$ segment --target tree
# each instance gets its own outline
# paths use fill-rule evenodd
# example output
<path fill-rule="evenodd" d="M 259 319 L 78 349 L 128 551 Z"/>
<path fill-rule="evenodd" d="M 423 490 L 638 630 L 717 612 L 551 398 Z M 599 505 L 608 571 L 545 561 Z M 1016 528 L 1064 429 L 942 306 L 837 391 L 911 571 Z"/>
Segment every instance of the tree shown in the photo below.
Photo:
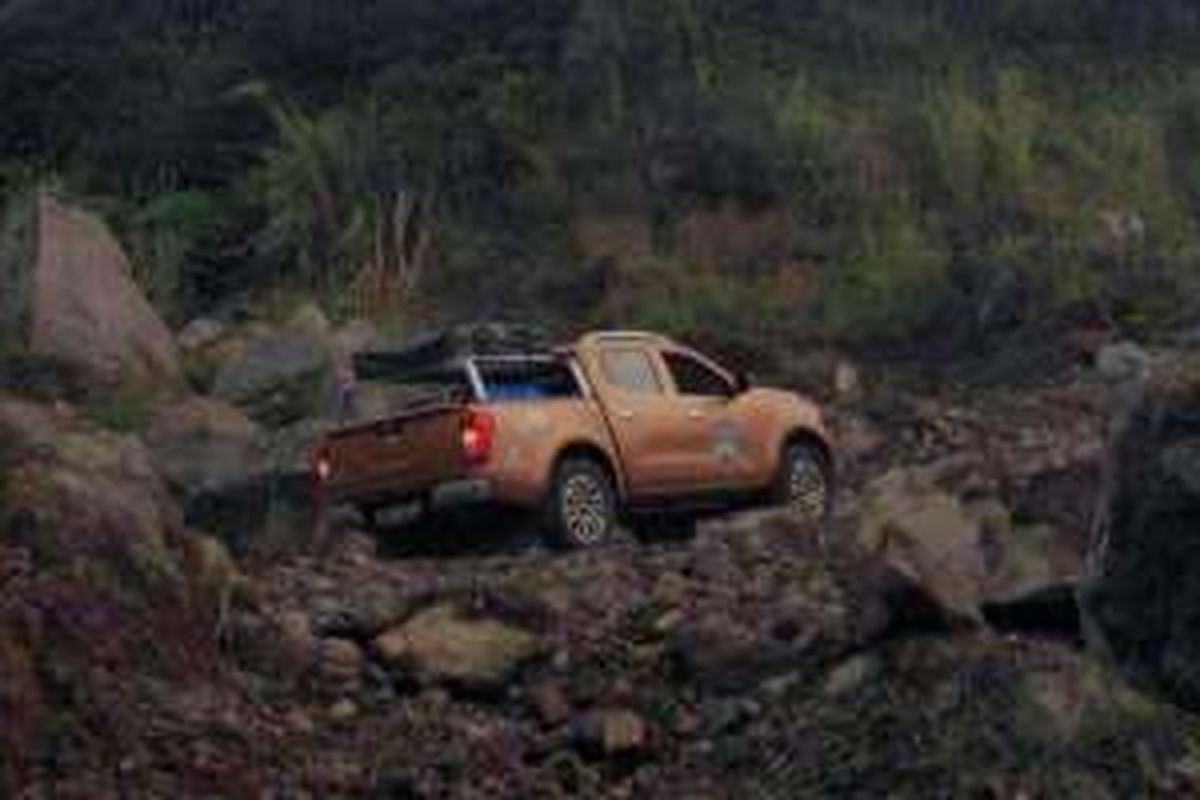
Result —
<path fill-rule="evenodd" d="M 351 294 L 363 311 L 374 311 L 413 301 L 431 256 L 433 188 L 417 176 L 417 168 L 406 160 L 399 142 L 392 136 L 388 119 L 375 97 L 314 116 L 278 97 L 262 84 L 250 84 L 240 92 L 260 102 L 275 124 L 280 141 L 268 154 L 256 178 L 270 217 L 259 239 L 264 253 L 278 262 L 296 261 L 302 278 L 312 282 L 326 295 L 337 297 Z"/>

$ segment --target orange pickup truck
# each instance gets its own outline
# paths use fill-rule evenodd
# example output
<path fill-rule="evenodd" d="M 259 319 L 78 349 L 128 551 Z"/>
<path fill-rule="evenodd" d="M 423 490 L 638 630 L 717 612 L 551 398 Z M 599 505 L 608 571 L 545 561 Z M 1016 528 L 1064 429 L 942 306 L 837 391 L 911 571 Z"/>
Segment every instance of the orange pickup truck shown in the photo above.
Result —
<path fill-rule="evenodd" d="M 406 508 L 421 516 L 464 505 L 493 504 L 538 512 L 546 534 L 556 543 L 571 548 L 592 547 L 608 541 L 617 525 L 686 536 L 701 516 L 749 507 L 784 506 L 801 519 L 823 523 L 833 496 L 833 449 L 819 409 L 813 401 L 789 391 L 752 387 L 744 376 L 729 372 L 693 350 L 659 335 L 631 332 L 590 333 L 570 345 L 541 352 L 462 356 L 405 379 L 448 387 L 441 398 L 392 416 L 342 427 L 324 437 L 313 454 L 313 471 L 320 505 L 354 505 L 372 525 L 387 509 Z M 387 371 L 388 354 L 364 354 L 373 372 Z"/>

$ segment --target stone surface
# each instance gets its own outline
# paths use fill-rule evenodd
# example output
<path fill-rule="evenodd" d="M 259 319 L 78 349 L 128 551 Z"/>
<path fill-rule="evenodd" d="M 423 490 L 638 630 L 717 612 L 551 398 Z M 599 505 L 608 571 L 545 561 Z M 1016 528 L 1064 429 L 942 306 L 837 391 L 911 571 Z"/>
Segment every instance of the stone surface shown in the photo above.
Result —
<path fill-rule="evenodd" d="M 240 794 L 241 779 L 223 767 L 266 734 L 246 708 L 245 687 L 236 687 L 218 641 L 233 631 L 226 612 L 242 600 L 232 589 L 242 577 L 221 546 L 187 531 L 145 448 L 136 439 L 100 429 L 67 406 L 43 407 L 0 396 L 0 704 L 0 745 L 0 796 L 67 792 L 75 796 L 106 797 L 121 793 L 106 777 L 119 773 L 143 785 L 153 781 L 146 766 L 152 759 L 164 774 L 189 769 L 196 757 L 182 757 L 160 732 L 169 728 L 217 768 L 210 780 Z M 46 753 L 67 753 L 49 766 L 52 791 L 36 788 L 47 766 Z M 64 735 L 74 743 L 63 749 Z"/>
<path fill-rule="evenodd" d="M 822 691 L 828 696 L 833 697 L 841 696 L 854 691 L 865 685 L 878 672 L 879 666 L 874 657 L 869 655 L 861 655 L 852 658 L 837 666 L 827 677 L 822 687 Z"/>
<path fill-rule="evenodd" d="M 352 355 L 369 349 L 378 343 L 380 339 L 380 334 L 376 325 L 368 319 L 353 319 L 346 322 L 336 329 L 332 335 L 333 345 L 340 358 L 349 359 Z"/>
<path fill-rule="evenodd" d="M 862 381 L 859 369 L 851 362 L 843 360 L 837 362 L 833 371 L 832 387 L 834 396 L 841 401 L 852 402 L 860 398 L 862 393 Z"/>
<path fill-rule="evenodd" d="M 336 691 L 353 691 L 359 687 L 365 662 L 365 656 L 362 650 L 353 640 L 331 637 L 322 640 L 318 647 L 318 669 L 320 677 L 328 686 Z"/>
<path fill-rule="evenodd" d="M 40 563 L 76 564 L 104 572 L 117 583 L 162 585 L 182 597 L 183 577 L 177 551 L 171 546 L 171 537 L 182 535 L 182 517 L 154 468 L 150 454 L 136 438 L 100 429 L 67 409 L 56 411 L 0 396 L 0 438 L 14 463 L 6 479 L 5 507 L 8 535 L 14 541 L 29 548 Z"/>
<path fill-rule="evenodd" d="M 1010 603 L 1056 586 L 1073 584 L 1081 578 L 1085 567 L 1082 549 L 1072 538 L 1046 523 L 1016 525 L 1007 507 L 993 496 L 962 502 L 936 485 L 935 476 L 946 472 L 940 466 L 937 471 L 893 470 L 869 485 L 864 494 L 863 512 L 857 536 L 865 551 L 881 559 L 894 572 L 905 577 L 954 617 L 980 622 L 980 608 L 985 604 Z"/>
<path fill-rule="evenodd" d="M 216 399 L 198 396 L 190 396 L 180 401 L 161 407 L 155 414 L 143 437 L 164 477 L 183 495 L 189 496 L 243 485 L 261 475 L 264 465 L 256 440 L 261 435 L 259 427 L 236 407 Z"/>
<path fill-rule="evenodd" d="M 1093 797 L 1188 796 L 1188 726 L 1163 705 L 1131 702 L 1093 654 L 1051 632 L 1000 626 L 984 604 L 989 626 L 966 630 L 899 619 L 888 592 L 921 588 L 878 555 L 884 535 L 931 507 L 973 530 L 983 597 L 1061 574 L 1062 548 L 1079 532 L 1080 513 L 1048 514 L 1094 486 L 1070 470 L 1048 473 L 1092 433 L 1068 387 L 989 389 L 970 396 L 889 397 L 872 380 L 870 419 L 888 438 L 845 473 L 844 509 L 821 539 L 773 514 L 750 514 L 706 525 L 694 540 L 665 547 L 619 543 L 592 553 L 550 554 L 523 540 L 503 543 L 492 520 L 431 531 L 430 541 L 370 539 L 347 514 L 329 545 L 248 560 L 218 650 L 199 646 L 187 604 L 134 592 L 118 605 L 97 594 L 93 559 L 55 563 L 15 542 L 15 530 L 0 524 L 0 728 L 0 794 L 117 796 L 131 784 L 167 795 L 494 797 Z M 1163 625 L 1188 579 L 1135 558 L 1116 572 L 1133 626 Z M 23 450 L 11 463 L 54 458 L 53 443 L 70 430 L 91 431 L 70 409 L 16 405 L 3 414 L 20 436 L 0 438 L 0 465 L 10 440 Z M 1163 494 L 1136 493 L 1161 512 L 1191 489 L 1191 450 L 1173 435 L 1168 442 L 1147 438 L 1146 463 Z M 483 684 L 461 680 L 463 661 L 492 665 L 514 633 L 534 645 L 487 672 Z M 898 494 L 880 500 L 874 476 L 896 466 L 909 475 Z M 1190 651 L 1175 642 L 1146 654 L 1186 672 Z M 113 460 L 71 444 L 72 462 L 111 472 Z M 1123 593 L 1148 576 L 1168 584 L 1168 598 Z M 14 758 L 22 776 L 48 776 L 39 788 L 5 785 Z M 863 503 L 873 502 L 876 536 L 858 529 Z M 198 553 L 179 572 L 214 572 L 202 564 L 225 562 Z M 1048 603 L 1021 606 L 1042 624 Z M 234 691 L 219 691 L 205 675 L 224 676 Z M 140 571 L 121 568 L 121 593 Z M 1155 544 L 1187 541 L 1176 529 Z M 933 562 L 941 537 L 925 542 Z M 164 662 L 175 672 L 146 676 Z"/>
<path fill-rule="evenodd" d="M 108 382 L 174 380 L 180 376 L 179 358 L 173 335 L 134 282 L 127 257 L 105 224 L 91 213 L 69 206 L 44 191 L 37 200 L 38 233 L 36 250 L 30 273 L 28 346 L 32 352 L 66 361 Z"/>
<path fill-rule="evenodd" d="M 177 335 L 177 342 L 180 349 L 184 354 L 200 351 L 215 344 L 228 332 L 228 326 L 221 321 L 207 318 L 198 318 L 188 323 Z"/>
<path fill-rule="evenodd" d="M 530 700 L 534 710 L 542 724 L 551 727 L 560 725 L 570 718 L 572 708 L 570 700 L 562 683 L 550 680 L 546 680 L 537 684 L 530 689 Z"/>
<path fill-rule="evenodd" d="M 954 497 L 930 486 L 922 475 L 908 471 L 892 471 L 867 489 L 859 540 L 865 550 L 881 558 L 901 574 L 923 588 L 950 614 L 971 619 L 978 618 L 978 607 L 984 595 L 987 573 L 978 523 L 968 515 Z"/>
<path fill-rule="evenodd" d="M 391 667 L 410 671 L 419 679 L 484 690 L 501 686 L 522 663 L 544 652 L 544 644 L 537 635 L 495 619 L 471 617 L 453 603 L 442 603 L 420 611 L 406 622 L 385 632 L 375 639 L 373 649 L 380 660 Z"/>
<path fill-rule="evenodd" d="M 650 745 L 650 736 L 649 727 L 644 718 L 634 711 L 627 709 L 600 709 L 588 712 L 580 717 L 575 723 L 575 734 L 580 746 L 587 750 L 606 756 L 615 756 L 643 751 Z"/>
<path fill-rule="evenodd" d="M 284 425 L 306 417 L 327 415 L 333 411 L 332 343 L 329 324 L 318 309 L 306 305 L 286 324 L 278 329 L 267 327 L 242 331 L 237 340 L 223 353 L 214 355 L 215 365 L 212 393 L 219 398 L 245 409 L 256 420 L 273 425 Z"/>
<path fill-rule="evenodd" d="M 1099 573 L 1085 586 L 1084 603 L 1093 633 L 1131 677 L 1162 692 L 1176 702 L 1200 710 L 1200 544 L 1200 409 L 1200 370 L 1192 371 L 1185 356 L 1152 376 L 1148 397 L 1136 410 L 1114 450 L 1116 476 L 1105 525 L 1092 547 Z"/>

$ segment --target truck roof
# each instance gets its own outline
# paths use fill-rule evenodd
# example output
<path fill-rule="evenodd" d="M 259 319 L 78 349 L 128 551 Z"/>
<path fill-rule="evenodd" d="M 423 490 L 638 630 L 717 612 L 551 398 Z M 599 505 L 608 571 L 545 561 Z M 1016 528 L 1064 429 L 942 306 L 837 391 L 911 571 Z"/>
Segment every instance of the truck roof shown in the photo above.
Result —
<path fill-rule="evenodd" d="M 593 331 L 577 339 L 577 347 L 589 347 L 614 342 L 650 344 L 669 347 L 677 346 L 670 338 L 651 332 L 628 330 Z"/>
<path fill-rule="evenodd" d="M 680 348 L 679 344 L 667 337 L 652 332 L 632 330 L 613 330 L 590 332 L 564 347 L 553 348 L 542 338 L 520 328 L 507 329 L 496 325 L 465 326 L 418 338 L 398 349 L 366 351 L 355 354 L 353 360 L 356 376 L 361 380 L 378 380 L 403 383 L 438 383 L 459 378 L 470 360 L 515 360 L 548 359 L 578 350 L 613 344 L 638 344 L 663 348 Z"/>

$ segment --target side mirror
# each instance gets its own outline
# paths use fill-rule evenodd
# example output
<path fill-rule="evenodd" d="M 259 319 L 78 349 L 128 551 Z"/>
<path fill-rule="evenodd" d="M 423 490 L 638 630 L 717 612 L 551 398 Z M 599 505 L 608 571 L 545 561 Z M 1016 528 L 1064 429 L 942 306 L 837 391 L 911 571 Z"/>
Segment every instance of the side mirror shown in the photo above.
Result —
<path fill-rule="evenodd" d="M 752 388 L 752 383 L 748 375 L 745 372 L 739 371 L 734 374 L 734 386 L 736 395 L 741 395 L 748 391 Z"/>

